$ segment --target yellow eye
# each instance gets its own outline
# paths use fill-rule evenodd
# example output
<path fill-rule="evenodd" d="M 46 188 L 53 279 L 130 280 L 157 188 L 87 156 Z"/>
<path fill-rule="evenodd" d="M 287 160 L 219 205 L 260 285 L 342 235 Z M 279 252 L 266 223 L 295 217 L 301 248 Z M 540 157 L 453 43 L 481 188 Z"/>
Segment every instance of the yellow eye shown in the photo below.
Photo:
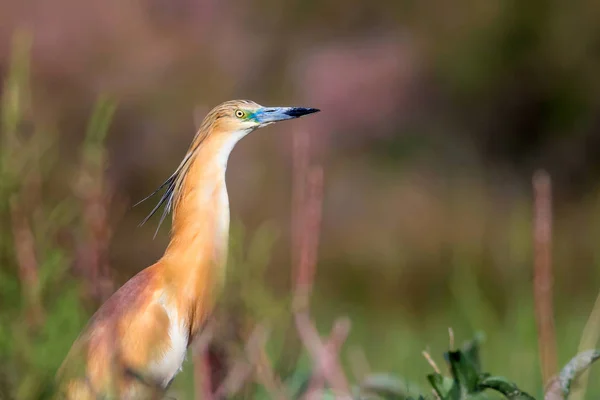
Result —
<path fill-rule="evenodd" d="M 235 116 L 238 118 L 242 118 L 246 115 L 245 114 L 242 110 L 236 110 L 235 112 Z"/>

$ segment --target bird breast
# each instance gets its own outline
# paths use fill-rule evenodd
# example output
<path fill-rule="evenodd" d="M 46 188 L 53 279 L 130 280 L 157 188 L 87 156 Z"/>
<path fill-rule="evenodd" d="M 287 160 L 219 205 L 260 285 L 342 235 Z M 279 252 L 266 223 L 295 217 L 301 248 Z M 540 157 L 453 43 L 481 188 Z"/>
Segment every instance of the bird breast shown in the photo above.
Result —
<path fill-rule="evenodd" d="M 166 351 L 151 365 L 150 370 L 151 375 L 165 388 L 181 369 L 186 353 L 188 345 L 188 331 L 185 326 L 183 319 L 179 318 L 177 310 L 171 306 L 163 305 L 164 308 L 169 318 L 169 335 L 170 345 L 166 347 Z"/>

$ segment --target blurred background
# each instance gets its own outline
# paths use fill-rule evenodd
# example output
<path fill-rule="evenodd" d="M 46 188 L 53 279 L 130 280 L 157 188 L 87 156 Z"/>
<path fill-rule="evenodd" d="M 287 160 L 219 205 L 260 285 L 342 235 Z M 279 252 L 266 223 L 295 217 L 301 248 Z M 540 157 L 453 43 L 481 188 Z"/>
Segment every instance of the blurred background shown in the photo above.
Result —
<path fill-rule="evenodd" d="M 542 391 L 533 300 L 532 175 L 542 168 L 552 177 L 554 305 L 559 364 L 564 364 L 577 350 L 600 285 L 600 6 L 592 1 L 489 0 L 484 2 L 319 0 L 253 1 L 186 0 L 0 1 L 0 74 L 3 80 L 0 207 L 0 398 L 34 398 L 38 381 L 53 375 L 77 334 L 103 299 L 129 278 L 161 257 L 169 239 L 168 223 L 153 240 L 157 218 L 140 228 L 136 227 L 153 205 L 131 206 L 159 186 L 179 164 L 201 119 L 213 106 L 230 99 L 250 99 L 264 105 L 297 105 L 321 108 L 321 114 L 258 131 L 243 140 L 232 153 L 227 174 L 233 223 L 244 247 L 267 229 L 275 233 L 267 255 L 256 262 L 241 261 L 232 267 L 253 283 L 241 303 L 252 303 L 252 319 L 269 320 L 274 327 L 272 358 L 285 358 L 286 314 L 284 305 L 291 289 L 291 220 L 292 144 L 295 135 L 309 135 L 312 160 L 324 167 L 323 218 L 312 312 L 320 330 L 327 332 L 336 316 L 347 315 L 353 323 L 342 357 L 349 366 L 353 354 L 363 354 L 372 371 L 390 371 L 422 386 L 431 368 L 420 353 L 427 348 L 435 358 L 448 348 L 448 326 L 462 342 L 481 330 L 487 336 L 482 355 L 486 370 L 510 377 L 535 396 Z M 173 387 L 179 399 L 194 398 L 193 369 L 189 361 Z M 600 381 L 591 378 L 586 399 L 600 396 Z"/>

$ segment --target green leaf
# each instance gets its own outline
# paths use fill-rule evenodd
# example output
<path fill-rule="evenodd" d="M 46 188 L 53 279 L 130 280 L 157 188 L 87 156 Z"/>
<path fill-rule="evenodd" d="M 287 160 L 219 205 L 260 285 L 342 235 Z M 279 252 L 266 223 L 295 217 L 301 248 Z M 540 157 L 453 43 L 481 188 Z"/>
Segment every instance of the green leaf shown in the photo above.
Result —
<path fill-rule="evenodd" d="M 459 386 L 455 384 L 455 380 L 449 378 L 437 373 L 432 374 L 428 374 L 427 378 L 434 390 L 440 398 L 444 400 L 451 399 L 458 399 L 460 392 Z"/>
<path fill-rule="evenodd" d="M 19 124 L 23 116 L 23 106 L 28 103 L 29 91 L 30 59 L 30 51 L 32 44 L 32 35 L 30 31 L 26 30 L 20 30 L 13 36 L 12 51 L 7 78 L 4 84 L 4 88 L 2 98 L 1 119 L 5 142 L 3 145 L 13 145 L 18 140 L 15 135 Z"/>
<path fill-rule="evenodd" d="M 292 398 L 301 398 L 308 387 L 309 382 L 312 376 L 311 371 L 303 369 L 298 369 L 285 381 L 287 388 L 287 390 L 290 394 Z"/>
<path fill-rule="evenodd" d="M 479 374 L 475 365 L 460 351 L 451 351 L 444 354 L 448 361 L 454 378 L 459 386 L 461 393 L 472 394 L 479 392 L 480 390 L 478 386 L 479 378 Z"/>
<path fill-rule="evenodd" d="M 483 379 L 479 384 L 481 389 L 490 389 L 495 390 L 503 394 L 507 398 L 511 400 L 535 400 L 532 396 L 522 391 L 513 383 L 509 381 L 502 377 L 491 376 Z"/>
<path fill-rule="evenodd" d="M 98 99 L 86 130 L 85 141 L 83 147 L 84 158 L 86 162 L 95 167 L 99 167 L 102 163 L 105 150 L 103 145 L 116 109 L 116 103 L 107 97 L 103 96 Z"/>
<path fill-rule="evenodd" d="M 465 357 L 473 366 L 473 367 L 478 374 L 482 374 L 480 355 L 480 349 L 481 345 L 485 339 L 483 332 L 478 332 L 472 340 L 465 343 L 462 347 L 462 352 Z"/>
<path fill-rule="evenodd" d="M 420 390 L 411 390 L 409 384 L 404 380 L 388 374 L 371 374 L 364 379 L 359 388 L 361 394 L 376 394 L 381 397 L 388 400 L 407 400 L 413 396 L 417 396 L 419 391 Z"/>
<path fill-rule="evenodd" d="M 338 397 L 336 395 L 334 391 L 328 388 L 326 388 L 322 390 L 322 391 L 320 399 L 323 400 L 337 400 Z"/>

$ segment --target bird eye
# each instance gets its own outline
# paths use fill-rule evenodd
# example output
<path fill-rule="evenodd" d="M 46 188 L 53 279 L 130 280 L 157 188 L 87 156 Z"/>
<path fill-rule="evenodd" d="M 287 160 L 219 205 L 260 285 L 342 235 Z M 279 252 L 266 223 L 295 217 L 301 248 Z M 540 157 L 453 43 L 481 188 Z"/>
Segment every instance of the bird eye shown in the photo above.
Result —
<path fill-rule="evenodd" d="M 246 115 L 245 114 L 242 110 L 236 110 L 235 112 L 235 116 L 238 118 L 242 118 Z"/>

